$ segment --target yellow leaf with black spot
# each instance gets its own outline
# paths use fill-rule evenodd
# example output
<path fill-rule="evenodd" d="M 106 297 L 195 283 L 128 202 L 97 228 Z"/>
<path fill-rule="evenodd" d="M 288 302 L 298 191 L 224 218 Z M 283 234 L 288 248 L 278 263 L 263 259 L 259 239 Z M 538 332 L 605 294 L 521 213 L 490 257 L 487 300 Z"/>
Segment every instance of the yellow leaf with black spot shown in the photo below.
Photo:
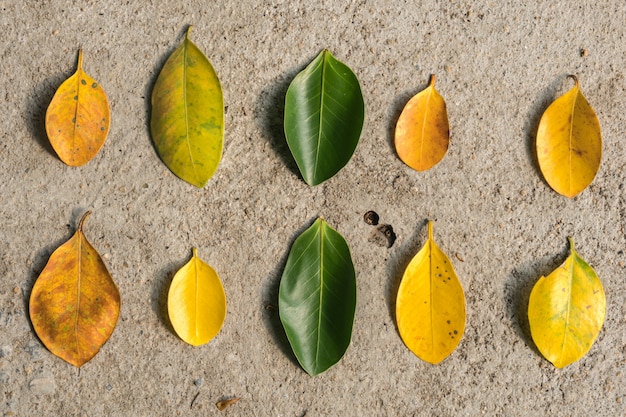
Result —
<path fill-rule="evenodd" d="M 103 145 L 108 134 L 110 123 L 110 113 L 108 101 L 104 90 L 96 81 L 83 71 L 83 53 L 80 49 L 78 59 L 78 69 L 73 75 L 63 82 L 56 92 L 46 112 L 45 124 L 47 134 L 53 148 L 63 162 L 71 166 L 81 166 L 87 163 L 96 155 Z"/>
<path fill-rule="evenodd" d="M 578 79 L 572 75 L 575 85 L 570 91 L 555 100 L 546 110 L 542 116 L 538 129 L 536 143 L 538 163 L 546 181 L 556 192 L 571 198 L 583 191 L 593 180 L 600 166 L 602 150 L 601 130 L 597 116 L 581 91 Z"/>
<path fill-rule="evenodd" d="M 399 332 L 406 346 L 421 359 L 432 364 L 437 364 L 451 354 L 457 346 L 464 333 L 466 316 L 464 291 L 448 256 L 434 243 L 432 221 L 428 222 L 428 239 L 422 248 L 410 262 L 403 276 L 398 292 L 396 306 L 396 317 Z"/>

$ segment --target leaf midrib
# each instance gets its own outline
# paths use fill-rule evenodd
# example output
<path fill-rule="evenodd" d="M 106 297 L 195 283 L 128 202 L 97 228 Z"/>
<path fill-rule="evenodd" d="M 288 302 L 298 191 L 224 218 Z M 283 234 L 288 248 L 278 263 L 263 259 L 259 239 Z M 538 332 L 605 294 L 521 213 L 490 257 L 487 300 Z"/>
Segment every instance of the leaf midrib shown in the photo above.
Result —
<path fill-rule="evenodd" d="M 317 173 L 320 149 L 321 147 L 321 143 L 323 127 L 324 94 L 325 89 L 326 67 L 327 54 L 326 51 L 323 54 L 323 58 L 321 63 L 322 71 L 320 85 L 320 99 L 319 122 L 319 126 L 318 133 L 315 159 L 313 177 L 313 181 L 317 177 Z"/>
<path fill-rule="evenodd" d="M 324 225 L 322 224 L 320 228 L 319 242 L 319 246 L 320 280 L 319 303 L 318 319 L 317 334 L 317 339 L 315 361 L 315 370 L 317 371 L 319 361 L 320 343 L 321 339 L 322 311 L 323 296 L 324 282 L 324 258 L 323 254 L 324 250 Z"/>
<path fill-rule="evenodd" d="M 78 245 L 77 268 L 77 301 L 75 318 L 74 329 L 74 333 L 76 345 L 76 358 L 80 357 L 79 330 L 78 332 L 79 322 L 80 307 L 81 295 L 81 279 L 82 267 L 81 269 L 82 261 L 82 236 L 78 235 Z"/>
<path fill-rule="evenodd" d="M 428 114 L 429 108 L 429 104 L 431 99 L 433 87 L 430 87 L 426 98 L 426 102 L 423 120 L 422 123 L 422 129 L 420 139 L 420 146 L 419 157 L 420 167 L 422 167 L 423 155 L 423 150 L 425 139 L 424 137 L 426 128 L 426 122 Z"/>
<path fill-rule="evenodd" d="M 185 128 L 185 140 L 194 175 L 194 178 L 198 178 L 197 174 L 196 167 L 190 144 L 189 135 L 189 128 L 187 94 L 187 61 L 188 39 L 185 39 L 184 43 L 183 52 L 183 101 Z"/>
<path fill-rule="evenodd" d="M 579 92 L 577 90 L 575 96 L 572 102 L 570 123 L 569 130 L 569 138 L 568 145 L 569 149 L 568 156 L 569 157 L 568 162 L 568 174 L 569 172 L 568 178 L 569 182 L 568 187 L 569 194 L 572 194 L 572 178 L 573 174 L 572 169 L 572 156 L 573 152 L 572 145 L 573 129 L 574 119 L 575 107 L 578 97 Z"/>
<path fill-rule="evenodd" d="M 569 331 L 569 325 L 571 310 L 571 298 L 572 288 L 574 276 L 574 264 L 575 260 L 574 258 L 574 254 L 571 254 L 572 258 L 567 272 L 568 272 L 569 284 L 567 290 L 567 296 L 566 315 L 564 324 L 563 339 L 561 346 L 560 353 L 560 359 L 562 359 L 563 353 L 565 349 L 568 331 Z"/>

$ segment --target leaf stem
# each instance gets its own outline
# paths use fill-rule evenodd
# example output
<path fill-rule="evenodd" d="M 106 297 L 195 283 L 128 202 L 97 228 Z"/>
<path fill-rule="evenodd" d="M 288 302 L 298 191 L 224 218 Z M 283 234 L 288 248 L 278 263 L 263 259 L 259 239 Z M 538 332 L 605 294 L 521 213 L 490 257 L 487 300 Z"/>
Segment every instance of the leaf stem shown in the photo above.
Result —
<path fill-rule="evenodd" d="M 82 70 L 83 64 L 83 51 L 81 47 L 78 52 L 78 62 L 77 67 L 78 65 L 78 70 Z"/>
<path fill-rule="evenodd" d="M 428 222 L 428 238 L 429 240 L 433 240 L 433 222 L 434 221 L 430 220 Z"/>
<path fill-rule="evenodd" d="M 189 26 L 186 33 L 186 39 L 189 39 L 189 36 L 191 31 L 193 27 L 193 25 L 189 25 Z"/>
<path fill-rule="evenodd" d="M 192 250 L 192 257 L 196 258 L 197 256 L 197 248 L 193 247 Z"/>
<path fill-rule="evenodd" d="M 83 230 L 84 224 L 86 220 L 92 213 L 92 211 L 88 210 L 88 211 L 84 213 L 84 214 L 79 222 L 78 229 L 79 231 L 83 232 Z"/>
<path fill-rule="evenodd" d="M 576 75 L 572 74 L 570 74 L 569 77 L 573 79 L 575 83 L 575 87 L 579 89 L 580 89 L 580 83 Z"/>
<path fill-rule="evenodd" d="M 568 236 L 568 240 L 570 247 L 570 251 L 573 253 L 575 253 L 574 241 L 572 237 L 570 236 Z"/>
<path fill-rule="evenodd" d="M 429 83 L 429 87 L 435 86 L 434 85 L 436 81 L 436 76 L 435 74 L 431 74 Z"/>

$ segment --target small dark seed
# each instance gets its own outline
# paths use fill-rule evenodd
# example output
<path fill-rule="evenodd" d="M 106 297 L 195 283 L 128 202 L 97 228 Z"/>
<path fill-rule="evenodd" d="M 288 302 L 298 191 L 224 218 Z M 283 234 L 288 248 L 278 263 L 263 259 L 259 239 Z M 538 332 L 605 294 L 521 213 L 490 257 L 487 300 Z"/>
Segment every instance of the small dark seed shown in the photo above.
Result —
<path fill-rule="evenodd" d="M 378 225 L 379 221 L 379 216 L 376 212 L 372 211 L 369 211 L 364 214 L 364 222 L 370 225 Z"/>

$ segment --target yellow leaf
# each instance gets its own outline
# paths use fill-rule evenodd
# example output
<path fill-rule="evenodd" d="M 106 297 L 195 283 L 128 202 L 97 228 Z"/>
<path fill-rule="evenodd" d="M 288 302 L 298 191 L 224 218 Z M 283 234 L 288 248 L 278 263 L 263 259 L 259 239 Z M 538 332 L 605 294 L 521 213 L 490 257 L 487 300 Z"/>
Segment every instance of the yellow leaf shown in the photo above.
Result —
<path fill-rule="evenodd" d="M 431 168 L 441 160 L 447 151 L 449 143 L 449 126 L 446 105 L 443 98 L 436 90 L 434 86 L 437 77 L 432 74 L 429 86 L 409 100 L 398 119 L 395 135 L 395 144 L 397 153 L 401 160 L 416 171 L 423 171 Z"/>
<path fill-rule="evenodd" d="M 594 270 L 575 252 L 573 239 L 569 238 L 571 253 L 563 264 L 546 277 L 541 277 L 535 285 L 529 297 L 528 315 L 532 338 L 542 355 L 558 368 L 562 368 L 582 358 L 591 348 L 603 325 L 606 309 L 606 301 L 602 284 Z"/>
<path fill-rule="evenodd" d="M 600 166 L 602 149 L 601 132 L 599 121 L 593 109 L 580 91 L 580 85 L 576 76 L 571 75 L 575 82 L 575 86 L 571 90 L 555 100 L 544 113 L 539 124 L 536 143 L 539 166 L 547 182 L 556 192 L 571 198 L 577 195 L 592 182 Z"/>
<path fill-rule="evenodd" d="M 217 335 L 224 321 L 226 313 L 226 300 L 224 290 L 218 275 L 210 266 L 197 257 L 197 250 L 193 247 L 193 255 L 190 261 L 179 270 L 174 277 L 169 290 L 168 301 L 168 311 L 171 322 L 177 334 L 186 342 L 194 346 L 205 344 Z"/>
<path fill-rule="evenodd" d="M 72 238 L 55 250 L 34 285 L 30 299 L 30 315 L 34 330 L 47 348 L 54 354 L 75 366 L 79 367 L 94 357 L 111 335 L 118 320 L 120 308 L 120 294 L 102 259 L 83 234 L 83 226 L 86 219 L 91 212 L 87 212 L 80 221 L 78 229 Z"/>
<path fill-rule="evenodd" d="M 217 169 L 222 154 L 224 130 L 224 110 L 222 90 L 217 74 L 208 59 L 189 38 L 190 26 L 184 41 L 170 56 L 163 67 L 156 81 L 152 94 L 151 134 L 159 156 L 172 172 L 185 181 L 200 188 L 204 186 Z"/>
<path fill-rule="evenodd" d="M 56 92 L 47 110 L 45 122 L 47 134 L 53 148 L 63 162 L 71 166 L 81 166 L 90 161 L 98 152 L 104 144 L 109 130 L 110 120 L 110 113 L 108 101 L 105 92 L 97 82 L 82 70 L 83 52 L 79 49 L 78 64 L 78 69 L 73 75 L 63 82 Z"/>
<path fill-rule="evenodd" d="M 465 299 L 463 290 L 449 259 L 434 242 L 432 221 L 428 222 L 428 239 L 423 247 L 411 261 L 404 274 L 398 291 L 396 307 L 396 315 L 399 332 L 406 346 L 421 359 L 436 365 L 453 352 L 463 335 L 465 326 Z"/>

